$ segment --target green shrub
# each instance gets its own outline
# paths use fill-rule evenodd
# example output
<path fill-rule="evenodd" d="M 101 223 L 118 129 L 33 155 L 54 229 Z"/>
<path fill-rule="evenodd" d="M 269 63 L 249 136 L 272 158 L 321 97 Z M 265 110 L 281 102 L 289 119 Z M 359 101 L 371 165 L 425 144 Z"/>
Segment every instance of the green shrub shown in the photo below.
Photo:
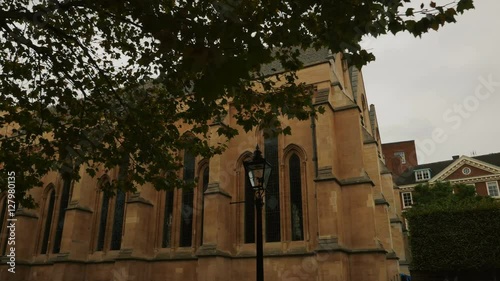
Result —
<path fill-rule="evenodd" d="M 490 198 L 476 196 L 465 187 L 464 193 L 458 192 L 446 194 L 445 190 L 451 187 L 457 191 L 457 186 L 442 183 L 433 194 L 432 187 L 424 186 L 416 189 L 415 200 L 424 197 L 423 201 L 418 201 L 412 209 L 404 214 L 408 220 L 410 229 L 410 245 L 412 253 L 412 269 L 416 270 L 435 271 L 483 270 L 495 268 L 500 268 L 500 201 L 496 201 Z"/>

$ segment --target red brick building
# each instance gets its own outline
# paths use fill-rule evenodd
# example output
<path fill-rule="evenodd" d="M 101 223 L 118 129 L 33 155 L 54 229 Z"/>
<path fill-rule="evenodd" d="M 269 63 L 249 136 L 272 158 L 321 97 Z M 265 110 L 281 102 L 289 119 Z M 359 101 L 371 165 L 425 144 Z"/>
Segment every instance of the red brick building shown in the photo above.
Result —
<path fill-rule="evenodd" d="M 382 144 L 382 149 L 385 160 L 386 166 L 392 173 L 395 180 L 399 176 L 405 171 L 410 168 L 418 165 L 418 163 L 414 139 L 409 141 L 405 141 L 389 143 Z"/>
<path fill-rule="evenodd" d="M 405 209 L 411 208 L 413 201 L 413 191 L 415 186 L 419 184 L 426 183 L 430 184 L 440 181 L 447 181 L 453 184 L 465 184 L 474 186 L 478 195 L 485 196 L 489 196 L 500 199 L 500 153 L 489 154 L 471 157 L 465 156 L 454 156 L 449 160 L 418 165 L 415 144 L 416 143 L 413 140 L 382 144 L 382 150 L 387 168 L 392 173 L 395 185 L 394 187 L 396 197 L 399 197 L 397 209 L 402 211 L 399 215 L 404 218 Z M 408 250 L 407 224 L 404 222 L 403 227 L 404 234 L 403 238 L 405 245 L 404 249 Z M 400 266 L 404 267 L 409 265 L 409 260 L 400 261 Z M 406 252 L 405 256 L 410 257 L 410 252 Z"/>
<path fill-rule="evenodd" d="M 455 184 L 465 184 L 474 186 L 478 195 L 500 198 L 500 153 L 489 154 L 471 157 L 465 156 L 455 156 L 450 160 L 443 161 L 419 165 L 412 167 L 399 176 L 396 182 L 400 190 L 401 205 L 403 210 L 410 207 L 413 202 L 413 198 L 412 193 L 414 186 L 423 183 L 433 183 L 439 181 L 448 181 Z"/>

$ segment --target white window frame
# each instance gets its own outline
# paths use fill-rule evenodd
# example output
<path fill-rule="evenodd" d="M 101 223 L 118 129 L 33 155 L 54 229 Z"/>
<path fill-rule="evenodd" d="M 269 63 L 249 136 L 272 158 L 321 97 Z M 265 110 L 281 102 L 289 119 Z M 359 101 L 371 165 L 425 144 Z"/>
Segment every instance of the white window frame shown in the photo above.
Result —
<path fill-rule="evenodd" d="M 430 170 L 428 169 L 424 169 L 420 170 L 416 170 L 415 173 L 415 179 L 417 182 L 422 181 L 429 180 L 431 177 Z M 419 179 L 419 174 L 422 177 L 420 178 Z"/>
<path fill-rule="evenodd" d="M 408 220 L 405 218 L 404 219 L 404 226 L 407 232 L 408 231 L 410 230 L 410 229 Z"/>
<path fill-rule="evenodd" d="M 399 152 L 395 152 L 394 155 L 395 156 L 400 158 L 401 162 L 401 164 L 406 164 L 405 153 L 404 151 L 397 151 Z"/>
<path fill-rule="evenodd" d="M 402 204 L 402 208 L 405 209 L 411 208 L 411 207 L 413 203 L 412 192 L 402 192 L 401 194 Z M 410 198 L 409 197 L 410 201 L 410 203 L 408 206 L 405 202 L 405 195 L 408 194 L 409 194 Z"/>
<path fill-rule="evenodd" d="M 497 181 L 493 181 L 489 182 L 486 182 L 486 187 L 488 195 L 492 197 L 499 198 L 500 198 L 500 191 L 499 186 Z M 496 186 L 496 193 L 499 195 L 491 195 L 490 190 L 490 185 L 495 188 Z"/>

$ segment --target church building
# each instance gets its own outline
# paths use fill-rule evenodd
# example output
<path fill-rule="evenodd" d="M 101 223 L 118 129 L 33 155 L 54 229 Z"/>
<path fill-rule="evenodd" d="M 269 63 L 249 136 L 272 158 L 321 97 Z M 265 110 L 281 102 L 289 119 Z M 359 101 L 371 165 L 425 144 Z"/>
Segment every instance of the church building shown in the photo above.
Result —
<path fill-rule="evenodd" d="M 54 172 L 45 176 L 43 188 L 33 188 L 30 193 L 38 204 L 38 209 L 19 208 L 16 213 L 16 273 L 9 273 L 6 219 L 7 195 L 0 193 L 0 280 L 27 281 L 167 281 L 255 280 L 256 252 L 256 236 L 254 195 L 244 171 L 243 162 L 251 158 L 257 144 L 273 168 L 265 196 L 263 216 L 264 262 L 265 280 L 300 281 L 326 280 L 353 281 L 364 280 L 379 281 L 396 280 L 406 269 L 400 265 L 406 262 L 400 213 L 401 203 L 390 172 L 385 165 L 374 106 L 368 106 L 362 72 L 348 64 L 341 54 L 332 54 L 327 50 L 306 50 L 300 57 L 305 66 L 297 72 L 298 80 L 314 87 L 314 105 L 324 107 L 325 113 L 307 121 L 281 120 L 292 128 L 292 134 L 268 137 L 261 131 L 245 132 L 242 128 L 239 135 L 229 141 L 225 152 L 210 159 L 195 157 L 188 152 L 183 155 L 183 169 L 177 173 L 186 181 L 196 181 L 196 188 L 188 190 L 157 191 L 147 183 L 134 193 L 117 192 L 116 196 L 108 196 L 101 191 L 101 186 L 120 177 L 118 168 L 91 177 L 83 172 L 80 181 L 72 181 L 63 175 Z M 223 122 L 236 127 L 230 110 Z M 214 144 L 223 140 L 215 137 L 209 140 Z M 268 66 L 279 72 L 280 66 Z M 212 125 L 215 133 L 218 125 Z"/>

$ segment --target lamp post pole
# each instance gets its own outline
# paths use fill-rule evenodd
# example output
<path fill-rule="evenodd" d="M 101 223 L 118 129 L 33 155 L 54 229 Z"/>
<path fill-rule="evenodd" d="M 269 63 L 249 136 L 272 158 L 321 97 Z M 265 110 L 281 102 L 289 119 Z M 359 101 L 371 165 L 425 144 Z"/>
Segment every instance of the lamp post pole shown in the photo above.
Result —
<path fill-rule="evenodd" d="M 262 153 L 257 146 L 254 152 L 252 160 L 243 162 L 251 187 L 255 193 L 256 223 L 256 279 L 258 281 L 264 281 L 263 248 L 262 214 L 263 200 L 271 172 L 272 166 L 262 157 Z"/>
<path fill-rule="evenodd" d="M 257 218 L 256 221 L 257 226 L 256 227 L 256 236 L 257 234 L 256 241 L 256 281 L 264 281 L 263 255 L 263 244 L 262 221 L 262 215 L 263 199 L 261 194 L 258 191 L 255 199 L 256 213 Z"/>

